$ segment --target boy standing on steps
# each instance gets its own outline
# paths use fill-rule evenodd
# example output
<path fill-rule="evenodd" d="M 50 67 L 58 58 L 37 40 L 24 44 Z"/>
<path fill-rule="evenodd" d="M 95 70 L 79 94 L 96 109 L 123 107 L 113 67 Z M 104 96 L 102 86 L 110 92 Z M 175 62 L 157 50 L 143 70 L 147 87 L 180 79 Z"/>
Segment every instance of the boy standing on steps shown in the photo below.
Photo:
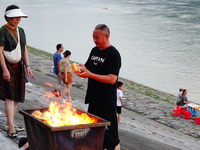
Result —
<path fill-rule="evenodd" d="M 117 116 L 118 120 L 118 123 L 120 123 L 121 111 L 121 106 L 123 106 L 123 100 L 122 102 L 123 92 L 123 82 L 119 81 L 118 80 L 117 87 L 117 110 L 118 118 Z"/>

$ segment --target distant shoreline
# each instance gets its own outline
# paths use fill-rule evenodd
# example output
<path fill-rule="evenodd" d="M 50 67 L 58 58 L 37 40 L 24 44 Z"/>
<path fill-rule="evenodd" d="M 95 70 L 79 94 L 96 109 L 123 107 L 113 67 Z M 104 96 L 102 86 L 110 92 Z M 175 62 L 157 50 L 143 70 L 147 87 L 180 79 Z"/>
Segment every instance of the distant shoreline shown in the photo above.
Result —
<path fill-rule="evenodd" d="M 120 79 L 125 85 L 125 89 L 123 90 L 128 90 L 136 92 L 156 99 L 159 100 L 163 101 L 168 102 L 175 105 L 175 103 L 176 97 L 174 95 L 157 90 L 147 86 L 145 86 L 141 84 L 125 79 L 121 77 L 119 77 L 119 81 Z M 53 54 L 49 53 L 39 49 L 33 48 L 35 47 L 27 46 L 28 50 L 28 52 L 35 55 L 40 56 L 46 59 L 53 60 Z M 72 60 L 71 62 L 73 62 Z"/>

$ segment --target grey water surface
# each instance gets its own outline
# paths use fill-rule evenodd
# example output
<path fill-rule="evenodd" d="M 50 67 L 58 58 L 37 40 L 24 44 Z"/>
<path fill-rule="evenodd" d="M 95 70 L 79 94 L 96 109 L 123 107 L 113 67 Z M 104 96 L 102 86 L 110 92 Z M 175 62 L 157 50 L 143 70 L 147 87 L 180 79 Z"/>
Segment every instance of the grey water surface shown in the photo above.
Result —
<path fill-rule="evenodd" d="M 144 85 L 169 93 L 176 95 L 179 88 L 184 88 L 188 89 L 188 99 L 197 103 L 200 103 L 200 44 L 200 1 L 196 0 L 120 0 L 0 0 L 0 22 L 2 25 L 6 23 L 4 19 L 4 12 L 6 7 L 11 4 L 16 4 L 30 17 L 27 19 L 22 19 L 19 26 L 24 27 L 27 38 L 27 44 L 33 47 L 52 53 L 56 51 L 55 44 L 62 43 L 65 49 L 69 49 L 72 53 L 71 60 L 83 63 L 87 60 L 89 54 L 92 47 L 95 46 L 92 37 L 92 33 L 95 26 L 100 23 L 104 23 L 108 25 L 111 31 L 110 42 L 114 46 L 120 51 L 122 58 L 122 66 L 120 76 Z"/>

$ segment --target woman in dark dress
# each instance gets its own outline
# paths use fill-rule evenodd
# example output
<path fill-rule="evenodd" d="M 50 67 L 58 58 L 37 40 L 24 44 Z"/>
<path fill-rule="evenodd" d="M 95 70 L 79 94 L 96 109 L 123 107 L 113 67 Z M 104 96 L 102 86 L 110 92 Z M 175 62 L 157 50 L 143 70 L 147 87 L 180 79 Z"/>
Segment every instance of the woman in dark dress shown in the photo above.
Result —
<path fill-rule="evenodd" d="M 186 105 L 190 103 L 187 98 L 187 91 L 188 90 L 184 89 L 182 95 L 181 100 L 178 104 L 182 107 L 180 108 L 187 108 L 188 106 Z"/>
<path fill-rule="evenodd" d="M 18 6 L 14 5 L 11 5 L 6 8 L 5 14 L 5 18 L 8 23 L 0 28 L 0 99 L 5 101 L 5 111 L 7 119 L 6 125 L 8 128 L 8 135 L 11 137 L 17 137 L 16 129 L 20 129 L 14 124 L 14 118 L 18 103 L 19 102 L 24 102 L 25 96 L 25 68 L 28 75 L 33 79 L 35 77 L 31 71 L 29 64 L 28 56 L 28 52 L 26 46 L 26 39 L 24 31 L 22 28 L 18 27 L 21 17 L 29 17 L 20 10 Z"/>

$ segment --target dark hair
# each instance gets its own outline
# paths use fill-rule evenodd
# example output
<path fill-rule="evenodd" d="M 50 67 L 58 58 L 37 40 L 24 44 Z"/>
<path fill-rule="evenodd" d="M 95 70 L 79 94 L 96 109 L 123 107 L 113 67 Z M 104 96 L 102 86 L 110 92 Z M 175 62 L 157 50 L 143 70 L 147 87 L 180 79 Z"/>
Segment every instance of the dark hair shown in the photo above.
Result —
<path fill-rule="evenodd" d="M 98 24 L 95 28 L 95 30 L 100 29 L 98 30 L 105 31 L 109 36 L 110 34 L 110 30 L 107 25 L 103 24 Z"/>
<path fill-rule="evenodd" d="M 59 50 L 61 48 L 62 44 L 57 44 L 56 49 Z"/>
<path fill-rule="evenodd" d="M 183 92 L 182 96 L 183 94 L 184 96 L 184 93 L 188 90 L 184 89 Z"/>
<path fill-rule="evenodd" d="M 15 9 L 19 9 L 19 7 L 15 5 L 10 5 L 6 8 L 5 12 L 9 10 Z M 4 17 L 5 19 L 8 23 L 8 18 L 5 14 Z"/>
<path fill-rule="evenodd" d="M 179 93 L 180 92 L 184 89 L 179 89 Z"/>
<path fill-rule="evenodd" d="M 65 58 L 70 55 L 71 55 L 71 52 L 68 50 L 66 50 L 63 54 Z"/>
<path fill-rule="evenodd" d="M 118 80 L 117 87 L 118 88 L 123 85 L 123 82 L 119 81 Z"/>

